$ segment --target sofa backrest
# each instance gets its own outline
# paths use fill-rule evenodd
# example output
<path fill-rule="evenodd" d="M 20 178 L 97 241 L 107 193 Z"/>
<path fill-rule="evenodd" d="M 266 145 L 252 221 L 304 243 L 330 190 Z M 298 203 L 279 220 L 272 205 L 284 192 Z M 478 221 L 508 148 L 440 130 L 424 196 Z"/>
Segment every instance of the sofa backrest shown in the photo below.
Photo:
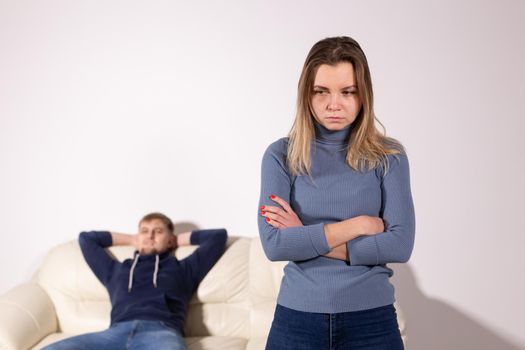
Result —
<path fill-rule="evenodd" d="M 202 282 L 191 301 L 185 330 L 187 336 L 204 336 L 209 335 L 242 337 L 246 338 L 266 336 L 271 324 L 284 263 L 273 263 L 268 261 L 263 252 L 259 238 L 235 237 L 229 239 L 226 251 Z M 84 260 L 77 241 L 72 241 L 56 247 L 50 251 L 36 275 L 36 280 L 49 295 L 55 306 L 59 327 L 62 332 L 76 334 L 101 330 L 109 327 L 111 307 L 107 291 L 94 275 Z M 112 247 L 108 250 L 120 261 L 132 256 L 133 247 Z M 180 247 L 175 254 L 180 260 L 192 253 L 195 247 Z"/>

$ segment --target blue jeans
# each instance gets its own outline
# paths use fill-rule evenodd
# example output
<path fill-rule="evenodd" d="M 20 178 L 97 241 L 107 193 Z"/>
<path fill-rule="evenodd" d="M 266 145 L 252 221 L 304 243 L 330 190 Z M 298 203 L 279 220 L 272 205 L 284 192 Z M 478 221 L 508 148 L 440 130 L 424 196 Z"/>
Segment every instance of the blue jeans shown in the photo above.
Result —
<path fill-rule="evenodd" d="M 398 326 L 396 312 L 394 306 L 390 305 L 372 309 L 360 311 L 331 314 L 301 312 L 277 305 L 266 348 L 268 350 L 324 350 L 363 350 L 404 350 L 403 344 Z"/>
<path fill-rule="evenodd" d="M 182 335 L 176 330 L 159 321 L 148 321 L 136 320 L 134 321 L 120 322 L 115 324 L 108 329 L 104 331 L 76 336 L 55 343 L 43 348 L 42 350 L 127 350 L 156 350 L 160 349 L 177 350 L 185 350 L 186 346 Z"/>

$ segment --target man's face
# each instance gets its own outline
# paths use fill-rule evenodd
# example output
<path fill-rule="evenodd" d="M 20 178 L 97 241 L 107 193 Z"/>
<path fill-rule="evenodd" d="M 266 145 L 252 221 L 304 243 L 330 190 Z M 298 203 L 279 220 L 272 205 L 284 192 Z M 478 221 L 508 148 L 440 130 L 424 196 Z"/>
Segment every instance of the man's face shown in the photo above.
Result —
<path fill-rule="evenodd" d="M 175 247 L 176 241 L 175 235 L 172 234 L 161 220 L 157 219 L 152 219 L 154 220 L 140 222 L 137 241 L 139 253 L 143 255 L 155 254 L 159 254 Z"/>

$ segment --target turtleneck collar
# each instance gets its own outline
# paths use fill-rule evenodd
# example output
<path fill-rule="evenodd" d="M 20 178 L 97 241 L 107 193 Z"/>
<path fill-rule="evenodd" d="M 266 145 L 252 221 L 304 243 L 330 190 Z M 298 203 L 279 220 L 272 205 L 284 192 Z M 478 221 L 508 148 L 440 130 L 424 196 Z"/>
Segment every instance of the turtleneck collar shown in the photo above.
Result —
<path fill-rule="evenodd" d="M 352 128 L 352 124 L 343 129 L 339 130 L 330 130 L 325 127 L 316 121 L 314 121 L 315 127 L 316 141 L 324 144 L 341 145 L 347 143 L 351 133 Z"/>

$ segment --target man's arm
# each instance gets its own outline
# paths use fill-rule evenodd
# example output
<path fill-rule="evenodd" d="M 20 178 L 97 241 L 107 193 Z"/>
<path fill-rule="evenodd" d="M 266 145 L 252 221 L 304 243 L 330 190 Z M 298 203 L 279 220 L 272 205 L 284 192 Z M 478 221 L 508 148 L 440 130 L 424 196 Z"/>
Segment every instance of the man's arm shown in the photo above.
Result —
<path fill-rule="evenodd" d="M 112 240 L 112 246 L 123 246 L 130 245 L 135 247 L 136 249 L 137 241 L 137 235 L 135 234 L 127 234 L 115 232 L 111 231 L 113 232 L 110 232 Z"/>
<path fill-rule="evenodd" d="M 188 232 L 181 233 L 176 235 L 177 243 L 177 247 L 182 246 L 186 246 L 191 245 L 191 239 L 192 231 L 188 231 Z"/>
<path fill-rule="evenodd" d="M 189 257 L 185 259 L 191 276 L 194 282 L 197 284 L 201 281 L 221 256 L 224 251 L 225 245 L 227 238 L 227 233 L 225 229 L 211 229 L 209 230 L 199 230 L 177 235 L 182 245 L 189 245 L 186 243 L 199 246 Z"/>
<path fill-rule="evenodd" d="M 79 235 L 79 244 L 84 257 L 88 265 L 100 281 L 105 285 L 108 283 L 111 276 L 111 272 L 116 262 L 106 251 L 105 248 L 111 246 L 113 242 L 111 233 L 107 231 L 93 231 L 89 232 L 81 232 Z"/>

